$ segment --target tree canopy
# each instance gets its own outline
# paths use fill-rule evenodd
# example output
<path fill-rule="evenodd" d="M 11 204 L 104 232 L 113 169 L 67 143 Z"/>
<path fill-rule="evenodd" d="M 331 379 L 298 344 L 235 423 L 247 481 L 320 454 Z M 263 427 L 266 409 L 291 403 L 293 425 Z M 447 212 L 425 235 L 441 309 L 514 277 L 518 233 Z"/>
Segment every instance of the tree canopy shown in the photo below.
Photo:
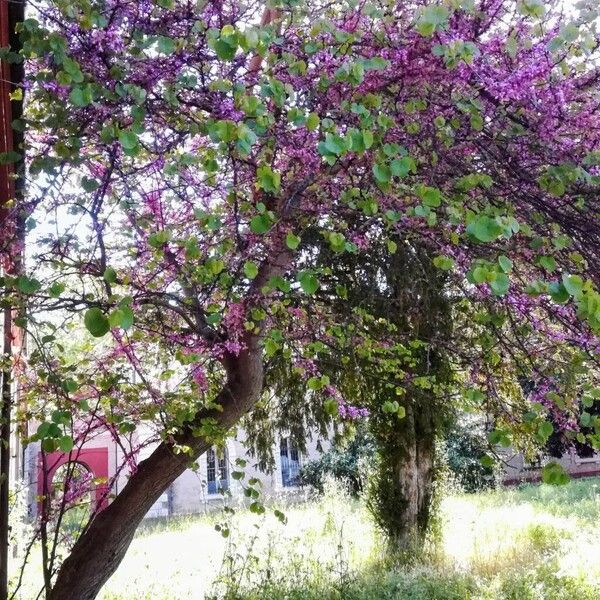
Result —
<path fill-rule="evenodd" d="M 27 194 L 13 209 L 14 218 L 28 214 L 28 274 L 2 278 L 3 294 L 22 304 L 22 322 L 32 339 L 30 359 L 22 380 L 28 399 L 21 417 L 42 423 L 32 437 L 47 451 L 70 451 L 99 429 L 110 431 L 117 441 L 146 422 L 162 443 L 145 465 L 133 467 L 127 488 L 82 536 L 58 577 L 56 598 L 80 577 L 94 591 L 122 554 L 108 551 L 128 544 L 130 529 L 119 515 L 139 500 L 132 522 L 199 452 L 219 439 L 265 395 L 265 378 L 284 369 L 303 390 L 295 398 L 325 419 L 353 420 L 378 412 L 393 420 L 404 418 L 403 396 L 409 387 L 432 388 L 436 376 L 414 366 L 437 333 L 411 323 L 405 328 L 361 298 L 368 292 L 385 299 L 390 289 L 384 270 L 400 253 L 438 269 L 444 297 L 452 301 L 453 334 L 441 331 L 436 339 L 451 358 L 456 380 L 447 404 L 493 415 L 492 445 L 545 442 L 556 428 L 567 438 L 598 445 L 600 421 L 586 409 L 600 397 L 596 367 L 600 327 L 599 258 L 600 107 L 596 10 L 583 3 L 571 18 L 556 3 L 537 0 L 483 0 L 273 3 L 266 7 L 234 1 L 150 0 L 54 0 L 35 4 L 21 27 L 22 54 L 3 52 L 4 59 L 26 61 L 26 116 L 14 126 L 26 130 Z M 378 372 L 397 399 L 365 403 L 348 393 L 346 364 Z M 101 576 L 72 558 L 91 545 L 92 532 L 107 570 Z M 4 260 L 17 250 L 3 234 Z M 551 468 L 547 479 L 561 479 L 562 473 Z M 527 398 L 522 390 L 524 381 L 533 383 Z M 110 524 L 118 533 L 98 533 Z M 339 360 L 340 369 L 322 367 Z"/>

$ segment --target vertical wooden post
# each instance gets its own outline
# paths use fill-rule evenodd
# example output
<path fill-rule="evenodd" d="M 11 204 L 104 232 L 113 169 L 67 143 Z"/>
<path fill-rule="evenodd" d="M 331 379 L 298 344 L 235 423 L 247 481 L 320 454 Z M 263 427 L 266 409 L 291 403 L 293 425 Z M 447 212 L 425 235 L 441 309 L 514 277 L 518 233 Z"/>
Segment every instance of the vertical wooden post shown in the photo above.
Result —
<path fill-rule="evenodd" d="M 23 344 L 23 334 L 14 324 L 15 308 L 9 305 L 3 308 L 3 329 L 2 362 L 0 390 L 0 600 L 7 600 L 8 594 L 9 508 L 9 494 L 11 467 L 11 428 L 13 364 L 17 354 L 21 352 Z M 18 202 L 22 186 L 22 178 L 18 182 L 15 178 L 16 169 L 14 164 L 0 165 L 0 240 L 12 240 L 12 247 L 17 249 L 0 266 L 7 275 L 18 275 L 22 267 L 22 244 L 24 237 L 23 218 L 18 213 Z M 10 95 L 22 81 L 24 77 L 23 66 L 2 61 L 0 65 L 0 153 L 15 151 L 21 152 L 22 135 L 15 132 L 12 127 L 12 120 L 22 115 L 22 101 L 12 102 Z M 18 38 L 15 32 L 16 24 L 24 19 L 24 0 L 0 0 L 0 47 L 9 47 L 15 52 L 19 50 Z"/>

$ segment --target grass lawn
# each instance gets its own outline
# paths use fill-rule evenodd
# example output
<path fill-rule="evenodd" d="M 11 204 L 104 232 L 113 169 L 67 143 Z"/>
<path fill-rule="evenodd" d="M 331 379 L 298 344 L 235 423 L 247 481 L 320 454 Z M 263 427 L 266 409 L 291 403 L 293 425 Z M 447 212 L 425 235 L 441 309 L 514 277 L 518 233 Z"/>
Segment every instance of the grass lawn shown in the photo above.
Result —
<path fill-rule="evenodd" d="M 271 513 L 262 518 L 244 512 L 234 516 L 231 536 L 226 541 L 216 532 L 210 518 L 190 518 L 145 525 L 137 537 L 126 560 L 107 586 L 102 600 L 147 600 L 202 599 L 209 596 L 248 599 L 314 599 L 329 598 L 438 600 L 596 600 L 600 598 L 600 479 L 577 480 L 564 487 L 532 486 L 473 495 L 452 495 L 442 504 L 442 541 L 414 564 L 403 567 L 389 563 L 380 540 L 362 504 L 349 500 L 340 490 L 332 489 L 319 501 L 284 509 L 289 523 L 283 526 Z"/>
<path fill-rule="evenodd" d="M 345 599 L 474 600 L 600 600 L 600 479 L 577 480 L 564 487 L 529 486 L 474 495 L 453 494 L 443 501 L 440 526 L 441 538 L 425 555 L 402 566 L 386 558 L 385 549 L 363 506 L 332 486 L 322 499 L 283 509 L 289 521 L 283 526 L 270 511 L 262 517 L 241 510 L 232 518 L 230 538 L 225 539 L 213 528 L 222 515 L 182 518 L 144 524 L 120 568 L 105 587 L 101 600 L 203 600 L 207 598 L 297 600 Z"/>

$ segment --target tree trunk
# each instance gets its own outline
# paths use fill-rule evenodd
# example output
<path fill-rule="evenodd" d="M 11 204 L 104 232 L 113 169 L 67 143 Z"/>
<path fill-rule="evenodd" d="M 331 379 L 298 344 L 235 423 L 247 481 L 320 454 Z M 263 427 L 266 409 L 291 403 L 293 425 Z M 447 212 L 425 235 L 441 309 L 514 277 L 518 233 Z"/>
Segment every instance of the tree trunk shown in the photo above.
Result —
<path fill-rule="evenodd" d="M 409 551 L 418 547 L 422 542 L 429 527 L 434 480 L 435 438 L 436 433 L 433 419 L 424 412 L 420 412 L 409 405 L 406 415 L 393 431 L 388 430 L 384 435 L 375 434 L 380 456 L 379 469 L 369 502 L 372 511 L 378 523 L 386 533 L 391 547 L 395 551 Z"/>
<path fill-rule="evenodd" d="M 224 430 L 228 430 L 255 404 L 261 393 L 263 381 L 262 358 L 257 338 L 247 341 L 247 350 L 238 357 L 231 358 L 228 368 L 228 381 L 216 401 L 223 407 L 222 411 L 205 411 L 197 415 L 186 431 L 177 439 L 177 443 L 191 448 L 189 453 L 175 454 L 169 444 L 162 442 L 147 460 L 143 460 L 124 488 L 107 508 L 98 514 L 78 540 L 62 565 L 48 600 L 93 600 L 106 582 L 115 571 L 124 557 L 139 524 L 148 511 L 161 495 L 189 466 L 194 461 L 210 447 L 210 443 L 193 435 L 193 429 L 208 418 L 216 420 Z"/>
<path fill-rule="evenodd" d="M 139 524 L 150 508 L 173 481 L 186 470 L 192 456 L 174 454 L 164 442 L 152 454 L 148 459 L 139 464 L 139 468 L 122 491 L 106 509 L 95 517 L 90 526 L 77 542 L 61 567 L 55 585 L 48 596 L 49 600 L 93 600 L 123 559 Z M 208 443 L 196 444 L 195 458 L 208 448 Z"/>
<path fill-rule="evenodd" d="M 417 529 L 421 538 L 426 534 L 429 528 L 433 502 L 435 475 L 435 450 L 437 433 L 434 419 L 430 415 L 429 411 L 424 411 L 419 414 L 416 420 L 416 432 L 415 436 L 416 442 L 417 463 L 416 464 L 418 485 L 417 516 Z"/>
<path fill-rule="evenodd" d="M 425 341 L 429 346 L 413 352 L 414 365 L 410 367 L 412 375 L 432 378 L 430 388 L 408 384 L 399 400 L 406 410 L 405 418 L 395 420 L 385 415 L 378 415 L 371 419 L 371 429 L 375 437 L 380 457 L 377 479 L 373 487 L 371 504 L 382 513 L 375 516 L 388 538 L 393 549 L 403 551 L 417 549 L 422 545 L 431 523 L 436 465 L 435 447 L 437 435 L 443 431 L 447 420 L 440 397 L 454 380 L 448 357 L 438 341 L 448 339 L 452 330 L 451 306 L 445 293 L 445 277 L 432 265 L 428 249 L 404 245 L 404 252 L 398 252 L 388 272 L 395 300 L 391 305 L 392 317 L 399 330 L 414 338 Z M 386 397 L 384 388 L 378 398 L 380 402 Z M 378 493 L 381 499 L 374 499 Z"/>

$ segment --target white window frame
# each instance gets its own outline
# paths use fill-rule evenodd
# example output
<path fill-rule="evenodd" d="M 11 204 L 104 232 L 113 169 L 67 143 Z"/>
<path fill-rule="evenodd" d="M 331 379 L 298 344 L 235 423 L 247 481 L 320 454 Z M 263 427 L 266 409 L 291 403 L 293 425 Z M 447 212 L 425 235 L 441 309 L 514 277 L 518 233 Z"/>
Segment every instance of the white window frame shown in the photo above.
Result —
<path fill-rule="evenodd" d="M 217 448 L 213 446 L 204 454 L 204 472 L 206 485 L 205 492 L 207 498 L 219 498 L 223 497 L 223 492 L 231 491 L 231 474 L 228 460 L 229 456 L 229 450 L 226 446 L 223 449 L 225 465 L 227 486 L 224 490 L 221 488 L 214 492 L 209 491 L 208 467 L 209 469 L 208 460 L 208 454 L 210 451 L 214 452 L 215 458 L 215 470 L 219 471 L 219 458 Z M 215 479 L 215 481 L 222 481 L 222 479 Z"/>
<path fill-rule="evenodd" d="M 287 449 L 289 455 L 291 445 L 290 436 L 282 436 L 279 441 L 278 448 L 278 463 L 279 479 L 282 490 L 293 490 L 302 487 L 297 483 L 290 485 L 286 485 L 284 481 L 283 474 L 283 467 L 281 451 L 282 442 L 286 441 Z M 302 455 L 299 449 L 296 446 L 298 469 L 298 474 L 302 466 Z"/>

